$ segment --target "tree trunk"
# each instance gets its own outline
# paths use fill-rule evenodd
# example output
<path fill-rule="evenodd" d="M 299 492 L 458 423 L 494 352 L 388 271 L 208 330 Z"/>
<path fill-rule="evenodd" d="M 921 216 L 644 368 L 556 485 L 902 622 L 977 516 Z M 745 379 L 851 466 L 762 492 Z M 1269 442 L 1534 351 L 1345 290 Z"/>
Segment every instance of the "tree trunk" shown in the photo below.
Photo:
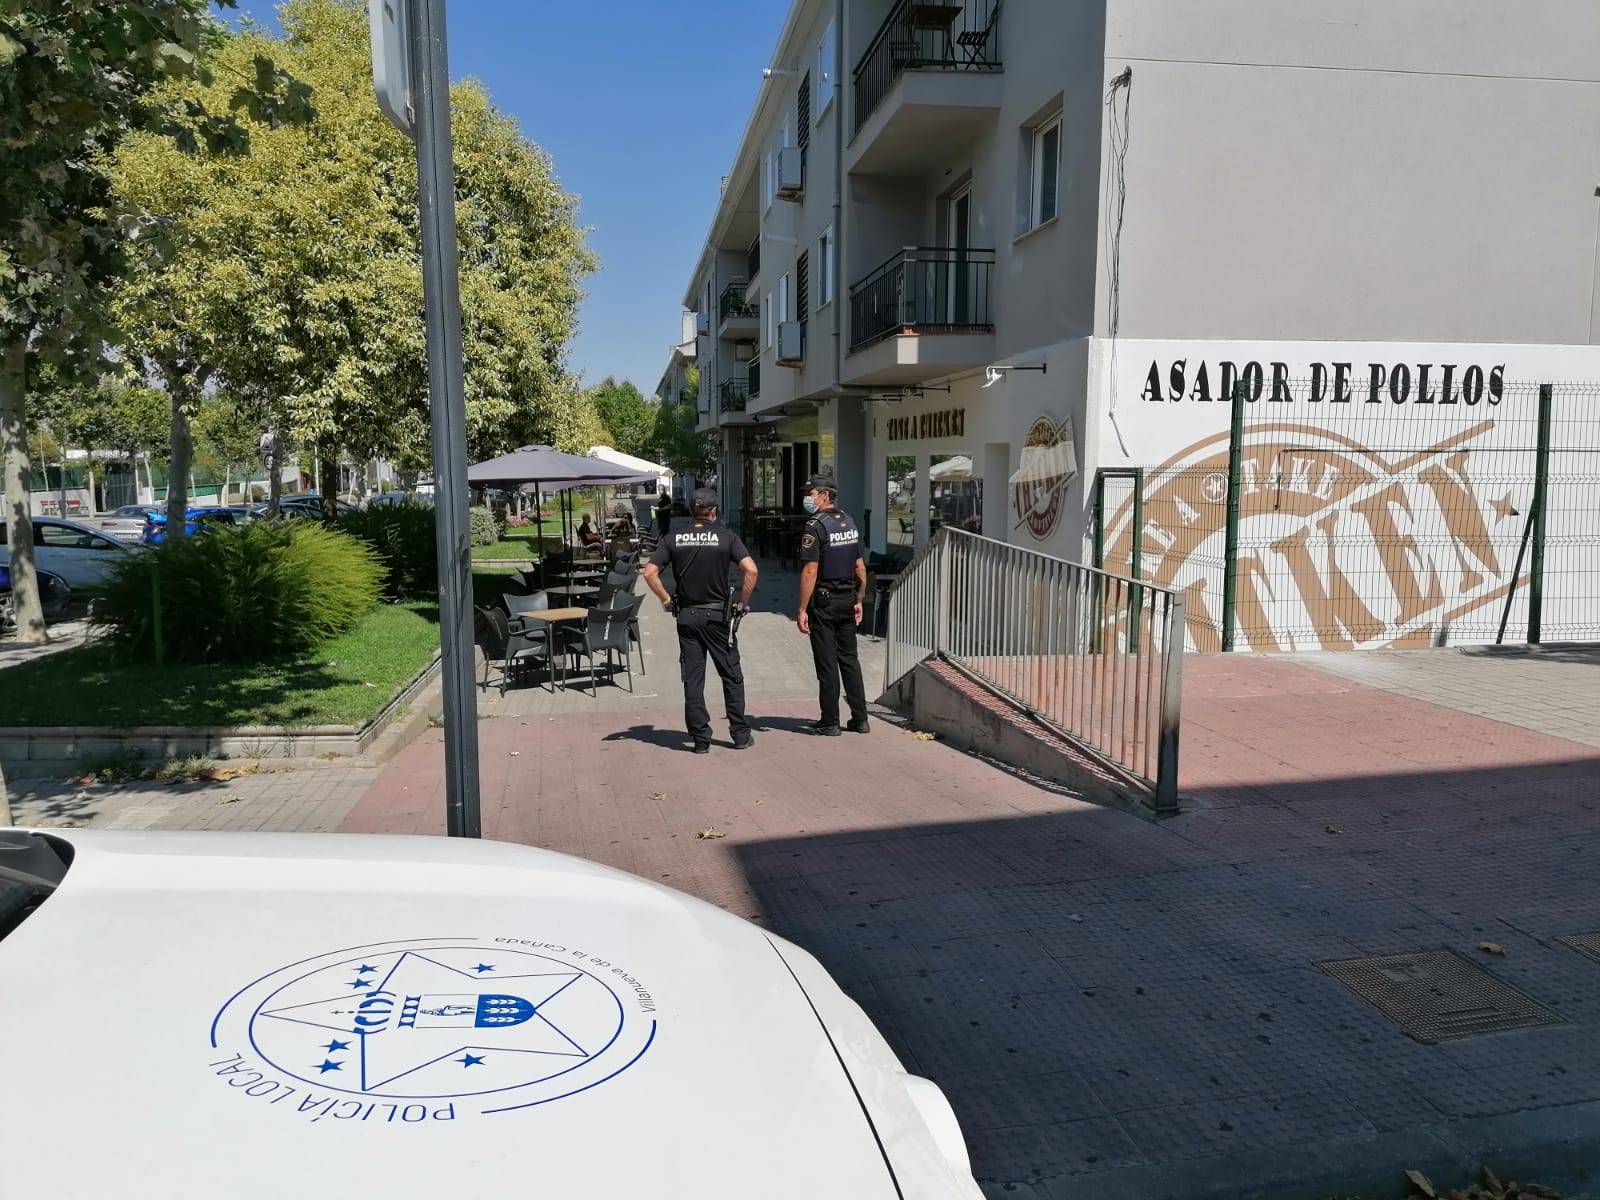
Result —
<path fill-rule="evenodd" d="M 274 517 L 278 514 L 282 488 L 282 478 L 284 454 L 284 447 L 277 421 L 269 423 L 268 434 L 267 463 L 268 485 L 268 514 Z"/>
<path fill-rule="evenodd" d="M 0 449 L 4 462 L 4 501 L 10 578 L 18 641 L 39 644 L 47 639 L 34 560 L 33 533 L 28 489 L 30 468 L 26 438 L 26 341 L 20 338 L 5 345 L 0 368 Z"/>
<path fill-rule="evenodd" d="M 339 489 L 339 461 L 337 449 L 324 445 L 318 449 L 317 467 L 319 476 L 318 489 L 324 516 L 329 522 L 337 518 L 337 500 Z"/>
<path fill-rule="evenodd" d="M 168 480 L 165 507 L 167 516 L 166 537 L 169 543 L 185 536 L 186 512 L 188 505 L 188 483 L 192 459 L 192 433 L 182 388 L 173 378 L 172 374 L 166 373 L 171 400 L 170 455 L 167 476 Z"/>

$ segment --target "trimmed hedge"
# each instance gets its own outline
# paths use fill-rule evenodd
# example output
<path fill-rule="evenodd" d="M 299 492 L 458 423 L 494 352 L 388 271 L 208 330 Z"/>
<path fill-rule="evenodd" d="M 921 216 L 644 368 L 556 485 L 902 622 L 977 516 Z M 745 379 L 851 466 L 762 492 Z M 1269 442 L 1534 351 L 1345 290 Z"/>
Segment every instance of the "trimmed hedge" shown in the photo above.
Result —
<path fill-rule="evenodd" d="M 471 544 L 475 546 L 491 546 L 500 540 L 500 526 L 492 510 L 485 506 L 476 506 L 469 509 L 469 536 Z"/>
<path fill-rule="evenodd" d="M 267 660 L 301 653 L 351 629 L 378 602 L 386 569 L 368 545 L 351 536 L 309 521 L 256 521 L 240 527 L 225 527 L 120 557 L 106 584 L 96 592 L 91 621 L 105 632 L 107 644 L 122 657 L 153 660 L 157 618 L 167 660 L 177 663 Z"/>
<path fill-rule="evenodd" d="M 342 516 L 335 527 L 365 543 L 377 554 L 385 569 L 383 591 L 389 599 L 430 599 L 438 595 L 438 579 L 436 541 L 436 512 L 432 505 L 410 503 L 378 506 Z"/>

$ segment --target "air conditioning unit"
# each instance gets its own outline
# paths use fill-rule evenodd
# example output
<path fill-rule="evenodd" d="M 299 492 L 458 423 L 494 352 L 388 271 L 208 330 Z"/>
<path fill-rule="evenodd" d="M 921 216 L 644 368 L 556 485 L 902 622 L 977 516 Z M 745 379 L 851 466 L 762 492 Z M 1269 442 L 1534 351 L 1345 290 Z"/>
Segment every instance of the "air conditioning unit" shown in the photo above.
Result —
<path fill-rule="evenodd" d="M 775 360 L 778 365 L 800 365 L 803 361 L 803 346 L 802 327 L 799 322 L 789 321 L 779 323 L 777 327 L 777 342 Z"/>
<path fill-rule="evenodd" d="M 777 163 L 777 197 L 787 200 L 799 200 L 804 194 L 804 158 L 802 150 L 797 147 L 785 147 L 778 152 Z"/>

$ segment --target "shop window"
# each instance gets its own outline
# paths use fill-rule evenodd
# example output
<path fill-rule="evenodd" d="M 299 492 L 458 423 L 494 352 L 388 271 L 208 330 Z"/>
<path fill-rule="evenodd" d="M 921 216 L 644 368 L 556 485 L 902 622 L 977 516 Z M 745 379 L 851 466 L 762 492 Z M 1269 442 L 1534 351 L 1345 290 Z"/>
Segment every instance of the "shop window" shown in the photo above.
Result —
<path fill-rule="evenodd" d="M 911 548 L 915 539 L 917 478 L 915 455 L 888 456 L 886 463 L 886 545 L 891 550 L 898 547 Z"/>
<path fill-rule="evenodd" d="M 933 455 L 929 472 L 930 515 L 930 535 L 945 525 L 976 534 L 982 534 L 982 480 L 975 470 L 970 455 Z"/>

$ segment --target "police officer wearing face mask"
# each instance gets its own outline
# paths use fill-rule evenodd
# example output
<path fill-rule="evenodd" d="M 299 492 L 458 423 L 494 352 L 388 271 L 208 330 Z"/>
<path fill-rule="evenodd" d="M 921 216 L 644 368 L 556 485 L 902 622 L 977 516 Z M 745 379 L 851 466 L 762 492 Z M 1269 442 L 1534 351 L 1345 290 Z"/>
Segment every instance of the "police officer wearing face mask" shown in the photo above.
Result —
<path fill-rule="evenodd" d="M 797 626 L 810 637 L 819 686 L 820 719 L 809 731 L 822 736 L 839 736 L 839 690 L 842 681 L 851 716 L 847 728 L 852 732 L 868 732 L 867 705 L 857 647 L 857 628 L 862 622 L 866 575 L 859 530 L 851 518 L 834 506 L 838 488 L 831 477 L 815 476 L 805 483 L 804 508 L 813 516 L 802 534 L 800 555 L 802 566 Z"/>
<path fill-rule="evenodd" d="M 692 494 L 692 525 L 662 538 L 642 572 L 644 583 L 676 617 L 687 728 L 695 754 L 709 753 L 712 726 L 704 698 L 705 660 L 709 656 L 723 684 L 726 711 L 734 749 L 748 749 L 754 742 L 746 716 L 742 670 L 734 629 L 734 611 L 747 612 L 759 571 L 740 537 L 718 522 L 718 493 L 703 487 Z M 742 574 L 741 590 L 736 603 L 729 582 L 730 568 L 736 566 Z M 670 594 L 660 580 L 661 568 L 671 565 L 675 590 Z"/>

